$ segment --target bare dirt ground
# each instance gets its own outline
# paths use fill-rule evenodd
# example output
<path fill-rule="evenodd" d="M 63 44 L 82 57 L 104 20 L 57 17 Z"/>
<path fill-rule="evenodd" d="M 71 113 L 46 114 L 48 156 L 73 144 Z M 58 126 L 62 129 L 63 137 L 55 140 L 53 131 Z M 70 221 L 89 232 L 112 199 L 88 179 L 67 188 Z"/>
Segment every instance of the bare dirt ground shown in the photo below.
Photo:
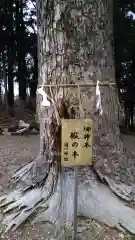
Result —
<path fill-rule="evenodd" d="M 11 182 L 11 176 L 14 170 L 27 163 L 33 158 L 37 155 L 39 148 L 39 136 L 0 136 L 0 193 L 3 194 L 7 188 L 12 187 Z M 90 219 L 79 219 L 78 224 L 78 231 L 81 238 L 86 240 L 94 240 L 98 239 L 101 240 L 105 239 L 112 240 L 118 240 L 122 239 L 129 240 L 135 240 L 135 236 L 130 236 L 126 234 L 121 233 L 114 229 L 111 229 Z M 0 226 L 0 239 L 11 240 L 36 240 L 45 239 L 43 240 L 51 239 L 51 231 L 49 234 L 45 227 L 45 224 L 32 225 L 27 222 L 24 226 L 20 227 L 16 232 L 5 235 L 3 235 L 2 226 Z M 125 147 L 131 148 L 130 150 L 134 151 L 135 141 L 135 137 L 123 135 L 122 138 L 124 142 Z M 71 239 L 71 232 L 67 232 L 66 236 L 58 239 L 64 240 L 65 239 Z"/>

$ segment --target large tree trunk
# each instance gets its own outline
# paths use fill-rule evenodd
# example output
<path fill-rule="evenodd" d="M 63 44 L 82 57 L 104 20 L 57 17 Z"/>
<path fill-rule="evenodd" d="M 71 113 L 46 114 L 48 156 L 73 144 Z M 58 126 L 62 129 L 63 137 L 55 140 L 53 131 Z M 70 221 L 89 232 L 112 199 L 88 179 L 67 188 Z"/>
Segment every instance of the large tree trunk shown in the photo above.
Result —
<path fill-rule="evenodd" d="M 74 83 L 79 84 L 92 82 L 96 84 L 98 80 L 102 84 L 104 81 L 115 82 L 114 66 L 112 44 L 113 40 L 112 35 L 113 30 L 112 11 L 112 1 L 92 1 L 87 3 L 87 1 L 73 1 L 69 3 L 57 4 L 54 7 L 51 0 L 48 5 L 49 6 L 39 9 L 45 13 L 40 13 L 41 19 L 39 30 L 40 36 L 39 40 L 40 64 L 39 76 L 41 80 L 40 85 L 45 84 L 51 84 Z M 113 90 L 106 86 L 102 86 L 100 90 L 101 92 L 101 108 L 97 112 L 96 103 L 96 91 L 95 87 L 85 87 L 80 90 L 82 90 L 81 99 L 84 111 L 84 118 L 92 118 L 94 123 L 93 135 L 93 143 L 94 167 L 101 179 L 104 178 L 115 192 L 122 197 L 125 198 L 129 197 L 125 187 L 123 189 L 123 184 L 128 184 L 132 181 L 129 172 L 120 172 L 124 167 L 130 165 L 130 157 L 128 163 L 127 163 L 125 151 L 123 151 L 123 145 L 119 138 L 120 136 L 118 125 L 118 109 L 114 97 Z M 54 113 L 54 108 L 46 108 L 42 110 L 43 119 L 41 117 L 41 124 L 45 129 L 41 129 L 41 134 L 44 134 L 45 141 L 42 145 L 47 147 L 44 151 L 50 152 L 52 150 L 47 148 L 49 140 L 51 144 L 52 139 L 48 137 L 49 120 L 47 120 L 47 127 L 43 120 L 45 118 L 53 119 Z M 58 89 L 63 95 L 63 100 L 67 105 L 69 116 L 71 107 L 75 109 L 75 117 L 78 117 L 78 106 L 76 106 L 76 101 L 72 101 L 73 95 L 72 90 L 68 89 L 63 92 L 63 89 Z M 57 97 L 58 93 L 54 92 L 56 103 L 56 105 L 63 105 Z M 123 182 L 119 186 L 118 182 Z M 114 104 L 116 105 L 114 109 Z"/>
<path fill-rule="evenodd" d="M 57 114 L 53 104 L 50 108 L 41 106 L 42 97 L 38 96 L 38 109 L 40 121 L 41 136 L 40 141 L 40 153 L 34 162 L 30 163 L 16 173 L 14 177 L 19 184 L 20 189 L 18 193 L 6 195 L 3 205 L 9 204 L 5 211 L 13 210 L 16 207 L 22 207 L 10 217 L 10 223 L 5 221 L 8 225 L 7 230 L 14 225 L 14 229 L 35 211 L 39 213 L 35 221 L 42 221 L 48 220 L 60 227 L 63 223 L 72 224 L 73 220 L 73 168 L 68 168 L 62 169 L 60 165 L 60 127 L 56 118 L 58 119 L 58 113 L 61 118 L 92 118 L 94 123 L 93 134 L 93 157 L 94 167 L 79 167 L 78 215 L 94 218 L 110 226 L 128 230 L 135 233 L 135 212 L 116 196 L 112 191 L 122 198 L 129 200 L 134 199 L 133 189 L 134 179 L 134 171 L 133 156 L 124 150 L 120 137 L 118 125 L 117 112 L 116 97 L 111 87 L 107 86 L 103 86 L 103 81 L 114 82 L 114 66 L 112 50 L 112 32 L 113 28 L 112 15 L 112 0 L 91 1 L 79 0 L 50 1 L 41 0 L 37 2 L 38 6 L 39 62 L 39 85 L 47 84 L 92 83 L 96 85 L 98 80 L 101 84 L 100 91 L 100 95 L 96 96 L 96 90 L 95 86 L 81 88 L 81 101 L 83 109 L 80 113 L 78 97 L 76 92 L 70 88 L 66 89 L 60 88 L 54 89 L 51 95 L 49 90 L 45 89 L 49 96 L 54 98 L 58 112 Z M 105 180 L 105 184 L 100 181 L 99 176 L 102 181 Z"/>

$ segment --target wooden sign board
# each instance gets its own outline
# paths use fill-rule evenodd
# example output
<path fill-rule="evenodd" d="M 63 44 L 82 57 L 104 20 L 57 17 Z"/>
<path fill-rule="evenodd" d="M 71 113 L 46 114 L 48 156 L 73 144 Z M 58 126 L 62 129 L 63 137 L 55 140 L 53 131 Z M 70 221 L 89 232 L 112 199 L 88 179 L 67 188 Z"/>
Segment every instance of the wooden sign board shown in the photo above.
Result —
<path fill-rule="evenodd" d="M 62 166 L 79 166 L 92 165 L 92 126 L 93 124 L 92 119 L 62 119 L 62 123 L 61 150 L 61 162 Z"/>

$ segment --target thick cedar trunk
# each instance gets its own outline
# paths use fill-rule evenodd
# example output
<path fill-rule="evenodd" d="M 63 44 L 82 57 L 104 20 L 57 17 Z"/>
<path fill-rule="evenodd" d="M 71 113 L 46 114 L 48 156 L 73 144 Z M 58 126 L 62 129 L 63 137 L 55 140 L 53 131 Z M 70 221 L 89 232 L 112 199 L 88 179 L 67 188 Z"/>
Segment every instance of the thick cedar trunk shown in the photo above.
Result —
<path fill-rule="evenodd" d="M 40 16 L 39 33 L 39 50 L 40 54 L 39 61 L 40 71 L 39 69 L 40 84 L 65 83 L 87 83 L 91 82 L 96 83 L 98 79 L 100 82 L 107 80 L 110 82 L 114 82 L 114 65 L 112 51 L 112 1 L 72 1 L 72 3 L 69 1 L 59 2 L 54 5 L 54 1 L 49 1 L 46 5 L 42 5 L 44 1 L 40 1 L 41 3 L 39 11 Z M 85 113 L 85 117 L 94 117 L 95 89 L 96 88 L 83 88 L 82 101 Z M 107 115 L 108 120 L 108 110 L 110 106 L 104 103 L 104 119 Z M 105 101 L 109 92 L 106 87 L 103 92 L 103 101 Z M 53 109 L 45 109 L 43 114 L 46 119 L 47 115 L 48 110 L 53 112 Z M 64 95 L 64 101 L 66 101 L 66 97 Z M 61 88 L 59 91 L 64 92 Z M 69 88 L 67 92 L 70 92 Z M 96 129 L 99 126 L 95 126 Z M 49 113 L 49 118 L 51 113 Z M 48 138 L 46 140 L 48 143 Z M 65 92 L 66 95 L 67 90 Z"/>
<path fill-rule="evenodd" d="M 76 83 L 76 84 L 93 82 L 94 83 L 106 81 L 110 82 L 115 82 L 113 51 L 113 34 L 113 0 L 91 1 L 74 1 L 47 1 L 41 0 L 38 4 L 38 24 L 39 40 L 38 44 L 39 48 L 39 85 L 50 84 Z M 118 112 L 117 97 L 111 87 L 100 87 L 101 105 L 98 110 L 96 107 L 96 91 L 95 87 L 86 88 L 88 87 L 81 88 L 81 98 L 84 114 L 78 114 L 79 110 L 79 102 L 72 89 L 63 89 L 61 88 L 53 90 L 55 103 L 60 111 L 62 102 L 66 102 L 67 109 L 69 114 L 69 118 L 72 118 L 71 109 L 74 108 L 75 112 L 74 117 L 92 118 L 94 123 L 93 134 L 93 155 L 94 169 L 100 178 L 108 183 L 112 191 L 122 198 L 128 200 L 134 199 L 134 189 L 133 185 L 135 182 L 134 173 L 135 175 L 134 160 L 134 156 L 123 149 L 123 144 L 120 139 L 120 133 L 118 125 Z M 41 125 L 40 152 L 43 155 L 45 160 L 52 160 L 55 167 L 59 161 L 59 153 L 60 149 L 57 143 L 60 139 L 54 139 L 58 134 L 57 124 L 54 124 L 55 112 L 53 106 L 44 108 L 40 106 L 41 102 L 39 100 L 38 105 L 39 114 Z M 80 186 L 83 181 L 84 185 L 96 178 L 95 173 L 88 167 L 84 168 L 80 168 Z M 84 209 L 85 205 L 90 209 L 90 202 L 92 202 L 91 193 L 87 195 L 82 186 L 82 191 L 84 195 L 85 202 L 83 207 L 80 199 L 80 208 L 77 213 L 82 210 L 81 214 L 86 216 L 91 215 L 89 210 L 87 213 Z M 98 209 L 100 217 L 94 216 L 98 220 L 100 219 L 110 225 L 110 218 L 106 221 Z M 72 176 L 74 170 L 65 169 L 69 176 Z M 58 154 L 55 156 L 47 153 L 51 153 L 55 150 Z M 115 207 L 114 207 L 112 216 L 119 217 L 115 215 Z M 67 188 L 72 196 L 71 190 L 67 183 Z M 51 97 L 49 90 L 44 88 L 49 95 Z M 51 127 L 55 125 L 55 129 L 53 132 Z M 62 114 L 61 117 L 68 117 Z M 53 139 L 55 144 L 51 144 Z M 48 215 L 52 213 L 50 209 Z M 125 215 L 123 212 L 123 217 L 125 220 Z M 115 221 L 114 225 L 118 227 Z M 106 205 L 105 209 L 108 211 Z"/>
<path fill-rule="evenodd" d="M 93 82 L 94 83 L 106 81 L 114 82 L 114 66 L 112 50 L 112 0 L 99 0 L 95 1 L 83 0 L 66 0 L 61 1 L 48 0 L 50 1 L 41 0 L 37 2 L 38 18 L 39 75 L 39 85 L 47 84 L 76 83 L 76 84 Z M 112 88 L 100 86 L 101 95 L 100 98 L 96 99 L 96 94 L 95 87 L 85 87 L 81 88 L 81 100 L 84 113 L 80 113 L 78 97 L 75 91 L 71 89 L 58 89 L 53 91 L 55 103 L 61 117 L 68 118 L 93 118 L 94 127 L 93 132 L 93 156 L 94 168 L 86 167 L 79 169 L 78 215 L 94 218 L 111 226 L 121 229 L 123 227 L 134 233 L 135 212 L 111 192 L 108 186 L 97 179 L 97 174 L 103 180 L 105 179 L 113 191 L 118 195 L 128 200 L 134 198 L 131 187 L 134 182 L 134 174 L 133 159 L 132 155 L 124 151 L 119 132 L 117 114 L 117 106 L 114 106 L 114 96 Z M 40 124 L 40 153 L 36 160 L 21 168 L 14 176 L 16 180 L 21 185 L 20 192 L 13 195 L 6 195 L 4 204 L 14 201 L 6 207 L 6 211 L 12 210 L 16 207 L 21 207 L 18 211 L 16 215 L 11 215 L 10 224 L 5 220 L 8 226 L 8 229 L 14 225 L 14 229 L 32 213 L 36 210 L 39 214 L 35 221 L 49 221 L 54 223 L 58 226 L 73 223 L 73 168 L 60 169 L 60 129 L 56 121 L 56 113 L 52 104 L 51 107 L 41 107 L 42 98 L 38 94 L 38 102 L 37 106 L 39 114 Z M 44 90 L 52 97 L 48 89 Z M 98 107 L 95 103 L 100 102 L 101 97 L 101 103 Z M 66 109 L 62 108 L 66 105 Z"/>
<path fill-rule="evenodd" d="M 106 81 L 111 82 L 115 82 L 112 42 L 113 25 L 112 16 L 112 1 L 81 1 L 76 1 L 65 1 L 61 3 L 53 4 L 53 1 L 49 1 L 47 5 L 42 5 L 40 16 L 39 33 L 39 53 L 40 51 L 39 64 L 40 68 L 39 72 L 40 84 L 45 84 L 76 83 L 76 84 L 93 82 L 93 83 Z M 117 109 L 112 100 L 112 90 L 108 87 L 101 87 L 101 102 L 103 114 L 99 114 L 95 106 L 96 98 L 95 87 L 86 88 L 85 86 L 82 90 L 81 99 L 84 111 L 84 118 L 92 118 L 94 123 L 93 140 L 94 167 L 101 179 L 105 179 L 114 191 L 118 194 L 126 198 L 126 192 L 121 194 L 121 185 L 117 185 L 117 190 L 114 182 L 129 184 L 130 180 L 129 173 L 125 172 L 124 175 L 120 172 L 123 168 L 123 164 L 129 165 L 125 159 L 125 154 L 119 136 Z M 40 109 L 42 113 L 41 124 L 41 135 L 44 134 L 41 138 L 41 148 L 46 145 L 46 149 L 41 149 L 41 152 L 52 151 L 50 147 L 53 136 L 48 139 L 48 130 L 50 133 L 50 128 L 51 120 L 46 122 L 45 124 L 44 119 L 51 118 L 54 114 L 54 110 L 52 106 L 51 108 Z M 79 112 L 75 102 L 72 101 L 73 95 L 72 90 L 70 89 L 63 91 L 63 89 L 58 90 L 62 92 L 64 101 L 68 101 L 68 112 L 73 106 L 76 110 L 75 117 L 81 117 L 76 114 Z M 60 99 L 58 99 L 55 104 L 60 105 Z M 55 90 L 55 99 L 58 98 Z M 45 142 L 43 143 L 43 138 Z"/>

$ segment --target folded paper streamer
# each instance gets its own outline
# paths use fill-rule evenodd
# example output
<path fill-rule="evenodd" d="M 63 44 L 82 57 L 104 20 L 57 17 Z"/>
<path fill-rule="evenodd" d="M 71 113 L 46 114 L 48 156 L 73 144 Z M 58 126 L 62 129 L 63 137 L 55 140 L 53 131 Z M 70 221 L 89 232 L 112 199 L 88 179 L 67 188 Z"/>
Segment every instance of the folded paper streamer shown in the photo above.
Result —
<path fill-rule="evenodd" d="M 101 95 L 99 85 L 99 81 L 97 81 L 96 90 L 96 108 L 100 113 L 101 116 L 103 113 L 103 111 L 101 101 Z"/>
<path fill-rule="evenodd" d="M 37 91 L 41 96 L 42 94 L 43 100 L 41 104 L 41 106 L 48 107 L 50 107 L 51 104 L 50 101 L 47 100 L 47 96 L 50 100 L 50 98 L 45 92 L 43 88 L 42 86 L 41 88 L 37 89 Z"/>

